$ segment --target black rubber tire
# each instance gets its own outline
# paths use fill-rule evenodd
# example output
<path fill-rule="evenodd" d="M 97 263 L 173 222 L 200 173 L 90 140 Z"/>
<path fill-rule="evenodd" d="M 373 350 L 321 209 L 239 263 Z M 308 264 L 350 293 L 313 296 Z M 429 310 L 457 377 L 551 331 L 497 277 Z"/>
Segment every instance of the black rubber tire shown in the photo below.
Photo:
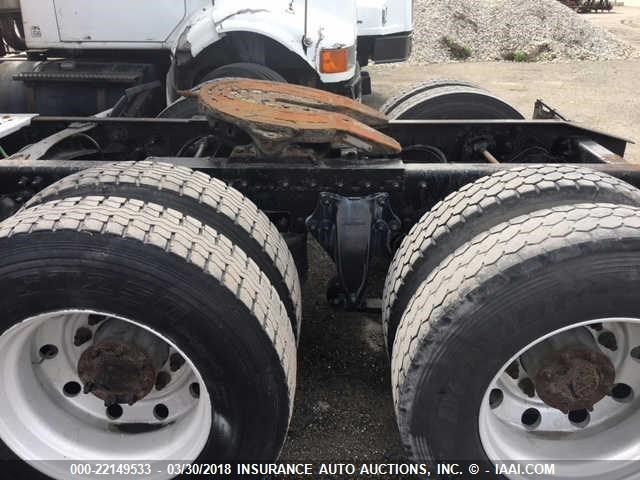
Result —
<path fill-rule="evenodd" d="M 394 109 L 398 107 L 403 103 L 407 101 L 412 97 L 435 88 L 455 86 L 465 87 L 469 87 L 484 91 L 486 91 L 481 87 L 473 83 L 454 79 L 433 79 L 413 85 L 408 88 L 401 90 L 393 96 L 387 99 L 384 104 L 380 107 L 380 111 L 386 115 L 391 116 Z"/>
<path fill-rule="evenodd" d="M 286 310 L 270 280 L 237 245 L 213 229 L 176 211 L 154 204 L 114 197 L 93 197 L 57 200 L 21 211 L 0 224 L 0 310 L 0 333 L 28 318 L 39 314 L 72 308 L 106 312 L 136 321 L 158 332 L 176 344 L 195 365 L 213 399 L 214 419 L 208 442 L 196 463 L 211 463 L 240 461 L 271 462 L 277 458 L 285 438 L 293 407 L 296 371 L 296 345 Z M 16 478 L 33 478 L 31 467 L 25 463 L 20 467 L 28 471 Z M 0 441 L 0 458 L 13 455 Z"/>
<path fill-rule="evenodd" d="M 200 85 L 209 81 L 222 78 L 246 78 L 260 80 L 267 80 L 277 82 L 286 83 L 286 79 L 282 75 L 267 67 L 259 64 L 242 62 L 222 66 L 205 75 L 199 82 Z M 201 114 L 200 113 L 197 99 L 190 97 L 188 98 L 180 98 L 163 110 L 158 116 L 160 118 L 192 118 Z M 195 89 L 199 88 L 198 85 Z"/>
<path fill-rule="evenodd" d="M 386 114 L 391 120 L 416 120 L 489 119 L 524 119 L 524 116 L 513 107 L 503 100 L 478 87 L 461 83 L 457 84 L 437 86 L 427 88 L 419 86 L 416 92 L 411 91 L 405 95 L 405 99 L 389 110 Z"/>
<path fill-rule="evenodd" d="M 587 202 L 607 202 L 628 205 L 640 205 L 640 190 L 614 177 L 578 166 L 564 165 L 532 165 L 502 171 L 480 179 L 451 194 L 424 215 L 408 234 L 395 254 L 387 274 L 383 294 L 383 327 L 389 353 L 394 347 L 395 331 L 410 300 L 421 284 L 448 255 L 475 236 L 511 218 L 544 208 Z"/>
<path fill-rule="evenodd" d="M 260 80 L 265 80 L 277 82 L 286 83 L 286 79 L 282 75 L 270 68 L 260 64 L 244 62 L 239 62 L 222 66 L 205 75 L 200 81 L 201 83 L 216 79 L 233 77 L 236 78 L 244 78 Z"/>
<path fill-rule="evenodd" d="M 66 177 L 44 189 L 26 203 L 25 208 L 56 199 L 97 195 L 102 196 L 115 196 L 156 203 L 179 211 L 213 228 L 227 237 L 250 257 L 267 276 L 276 289 L 287 310 L 294 333 L 298 339 L 301 326 L 301 287 L 295 263 L 285 240 L 265 214 L 259 210 L 253 202 L 234 188 L 203 173 L 165 163 L 156 163 L 149 161 L 123 162 L 91 168 Z"/>
<path fill-rule="evenodd" d="M 308 277 L 309 264 L 308 257 L 308 241 L 306 233 L 300 234 L 293 233 L 283 235 L 287 245 L 290 251 L 296 265 L 301 285 L 305 283 Z"/>
<path fill-rule="evenodd" d="M 447 257 L 418 289 L 401 321 L 392 358 L 392 382 L 395 408 L 402 441 L 411 459 L 424 464 L 449 459 L 477 461 L 487 459 L 479 437 L 478 417 L 483 396 L 494 377 L 506 362 L 528 345 L 543 336 L 579 322 L 608 317 L 640 317 L 640 303 L 637 296 L 640 286 L 640 208 L 609 204 L 580 204 L 536 211 L 528 215 L 517 217 L 473 238 Z"/>

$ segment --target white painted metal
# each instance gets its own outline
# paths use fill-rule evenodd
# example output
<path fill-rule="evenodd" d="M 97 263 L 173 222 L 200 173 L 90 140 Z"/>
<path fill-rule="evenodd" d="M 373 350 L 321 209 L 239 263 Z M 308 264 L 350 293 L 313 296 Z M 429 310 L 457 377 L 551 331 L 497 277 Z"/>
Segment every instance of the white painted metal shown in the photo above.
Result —
<path fill-rule="evenodd" d="M 61 48 L 93 49 L 155 49 L 175 51 L 186 35 L 193 56 L 198 54 L 229 32 L 255 32 L 274 39 L 305 60 L 320 76 L 323 82 L 330 83 L 348 80 L 355 75 L 355 66 L 345 73 L 325 74 L 320 72 L 319 63 L 320 51 L 326 48 L 355 47 L 358 35 L 384 35 L 411 30 L 411 0 L 308 0 L 307 25 L 308 47 L 303 46 L 305 27 L 305 0 L 215 0 L 135 0 L 88 1 L 84 0 L 21 0 L 27 46 L 34 49 Z"/>
<path fill-rule="evenodd" d="M 151 42 L 161 44 L 167 40 L 171 34 L 186 17 L 186 0 L 115 0 L 103 1 L 55 0 L 55 8 L 60 38 L 61 42 Z"/>
<path fill-rule="evenodd" d="M 358 36 L 370 36 L 389 35 L 397 33 L 408 32 L 413 30 L 413 0 L 357 0 L 358 22 Z"/>
<path fill-rule="evenodd" d="M 79 326 L 87 326 L 87 315 L 106 313 L 66 310 L 29 318 L 0 335 L 0 438 L 15 454 L 52 478 L 66 480 L 70 478 L 68 464 L 59 460 L 90 461 L 127 461 L 144 462 L 181 461 L 190 462 L 196 459 L 206 444 L 212 426 L 212 404 L 204 384 L 193 363 L 170 341 L 149 328 L 126 319 L 114 317 L 146 329 L 161 337 L 174 352 L 179 352 L 188 361 L 173 377 L 172 382 L 162 391 L 154 391 L 133 406 L 123 406 L 124 415 L 115 421 L 107 419 L 104 402 L 91 394 L 68 397 L 63 392 L 63 386 L 70 381 L 79 381 L 75 367 L 80 354 L 88 345 L 77 347 L 73 344 L 74 333 Z M 162 428 L 140 434 L 129 434 L 117 429 L 113 425 L 134 423 L 163 424 Z M 168 421 L 160 422 L 153 417 L 153 407 L 159 403 L 167 404 L 170 414 Z M 46 344 L 56 345 L 59 353 L 53 358 L 43 360 L 38 351 Z M 159 480 L 172 478 L 164 468 L 153 468 L 148 478 Z M 200 396 L 197 400 L 190 394 L 189 387 L 193 382 L 200 385 Z"/>
<path fill-rule="evenodd" d="M 540 338 L 523 349 L 506 362 L 494 378 L 486 392 L 479 410 L 479 432 L 481 441 L 487 455 L 494 463 L 507 462 L 517 462 L 523 464 L 539 462 L 555 462 L 554 479 L 591 479 L 616 480 L 640 478 L 640 437 L 638 433 L 640 426 L 640 362 L 631 356 L 632 349 L 640 345 L 640 319 L 624 318 L 607 318 L 589 321 L 562 329 Z M 537 395 L 528 397 L 517 384 L 527 376 L 521 365 L 519 377 L 514 379 L 505 372 L 507 367 L 518 360 L 523 353 L 533 346 L 552 336 L 573 328 L 584 328 L 593 323 L 600 323 L 616 337 L 617 349 L 613 350 L 600 346 L 601 351 L 608 356 L 616 370 L 616 383 L 625 383 L 634 391 L 628 398 L 615 400 L 612 396 L 605 397 L 596 404 L 587 421 L 578 425 L 572 424 L 567 415 L 543 403 Z M 526 427 L 521 420 L 523 412 L 532 407 L 540 412 L 540 422 L 533 427 Z M 490 394 L 493 389 L 499 389 L 503 396 L 498 406 L 490 406 Z M 540 478 L 533 475 L 529 477 L 521 473 L 507 476 L 513 480 Z M 589 328 L 590 332 L 597 338 L 598 332 Z"/>
<path fill-rule="evenodd" d="M 22 129 L 30 125 L 31 119 L 37 116 L 37 114 L 4 114 L 0 113 L 0 138 L 5 137 Z"/>

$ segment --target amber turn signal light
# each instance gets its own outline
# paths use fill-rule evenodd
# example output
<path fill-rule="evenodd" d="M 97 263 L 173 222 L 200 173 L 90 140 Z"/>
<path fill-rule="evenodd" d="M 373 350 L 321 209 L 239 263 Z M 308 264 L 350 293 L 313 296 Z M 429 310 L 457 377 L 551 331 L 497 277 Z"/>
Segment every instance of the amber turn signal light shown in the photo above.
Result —
<path fill-rule="evenodd" d="M 340 49 L 326 49 L 321 51 L 321 56 L 320 69 L 322 73 L 342 73 L 348 71 L 350 67 L 350 48 L 342 48 Z"/>

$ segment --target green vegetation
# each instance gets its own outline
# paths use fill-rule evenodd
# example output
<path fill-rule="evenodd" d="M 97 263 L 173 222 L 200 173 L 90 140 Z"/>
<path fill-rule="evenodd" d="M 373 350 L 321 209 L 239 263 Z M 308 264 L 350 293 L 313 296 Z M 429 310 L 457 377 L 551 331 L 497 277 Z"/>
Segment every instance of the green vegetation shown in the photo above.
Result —
<path fill-rule="evenodd" d="M 525 62 L 530 61 L 529 53 L 522 51 L 519 50 L 507 52 L 502 55 L 502 58 L 507 61 L 520 62 Z"/>
<path fill-rule="evenodd" d="M 522 51 L 516 51 L 514 54 L 514 61 L 517 62 L 524 62 L 528 61 L 529 56 L 528 55 L 526 52 Z"/>
<path fill-rule="evenodd" d="M 538 61 L 540 56 L 544 54 L 553 51 L 548 43 L 543 43 L 532 48 L 528 51 L 520 50 L 509 51 L 502 54 L 502 59 L 507 61 L 520 62 L 533 62 Z"/>
<path fill-rule="evenodd" d="M 444 35 L 441 39 L 441 43 L 448 49 L 452 58 L 459 60 L 466 60 L 471 56 L 472 52 L 470 48 L 459 43 L 455 40 Z"/>

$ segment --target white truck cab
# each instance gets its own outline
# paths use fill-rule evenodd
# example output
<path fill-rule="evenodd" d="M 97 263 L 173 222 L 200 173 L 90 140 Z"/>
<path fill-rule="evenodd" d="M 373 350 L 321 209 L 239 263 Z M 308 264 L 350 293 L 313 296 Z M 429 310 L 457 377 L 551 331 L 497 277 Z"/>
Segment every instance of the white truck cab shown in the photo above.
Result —
<path fill-rule="evenodd" d="M 82 61 L 103 62 L 109 60 L 106 73 L 113 72 L 113 62 L 152 63 L 161 76 L 167 74 L 166 88 L 169 101 L 177 97 L 176 91 L 191 88 L 205 80 L 221 76 L 216 71 L 222 67 L 242 63 L 259 65 L 277 73 L 270 77 L 261 70 L 256 78 L 283 79 L 290 82 L 313 86 L 356 97 L 370 91 L 370 84 L 360 70 L 372 60 L 378 62 L 402 61 L 409 57 L 411 48 L 412 0 L 135 0 L 108 0 L 0 0 L 0 26 L 6 41 L 11 19 L 15 20 L 14 34 L 20 35 L 31 59 L 41 60 L 54 57 L 73 58 L 76 76 L 82 72 Z M 36 72 L 17 76 L 32 82 L 38 81 Z M 49 68 L 40 67 L 50 77 L 52 73 Z"/>

